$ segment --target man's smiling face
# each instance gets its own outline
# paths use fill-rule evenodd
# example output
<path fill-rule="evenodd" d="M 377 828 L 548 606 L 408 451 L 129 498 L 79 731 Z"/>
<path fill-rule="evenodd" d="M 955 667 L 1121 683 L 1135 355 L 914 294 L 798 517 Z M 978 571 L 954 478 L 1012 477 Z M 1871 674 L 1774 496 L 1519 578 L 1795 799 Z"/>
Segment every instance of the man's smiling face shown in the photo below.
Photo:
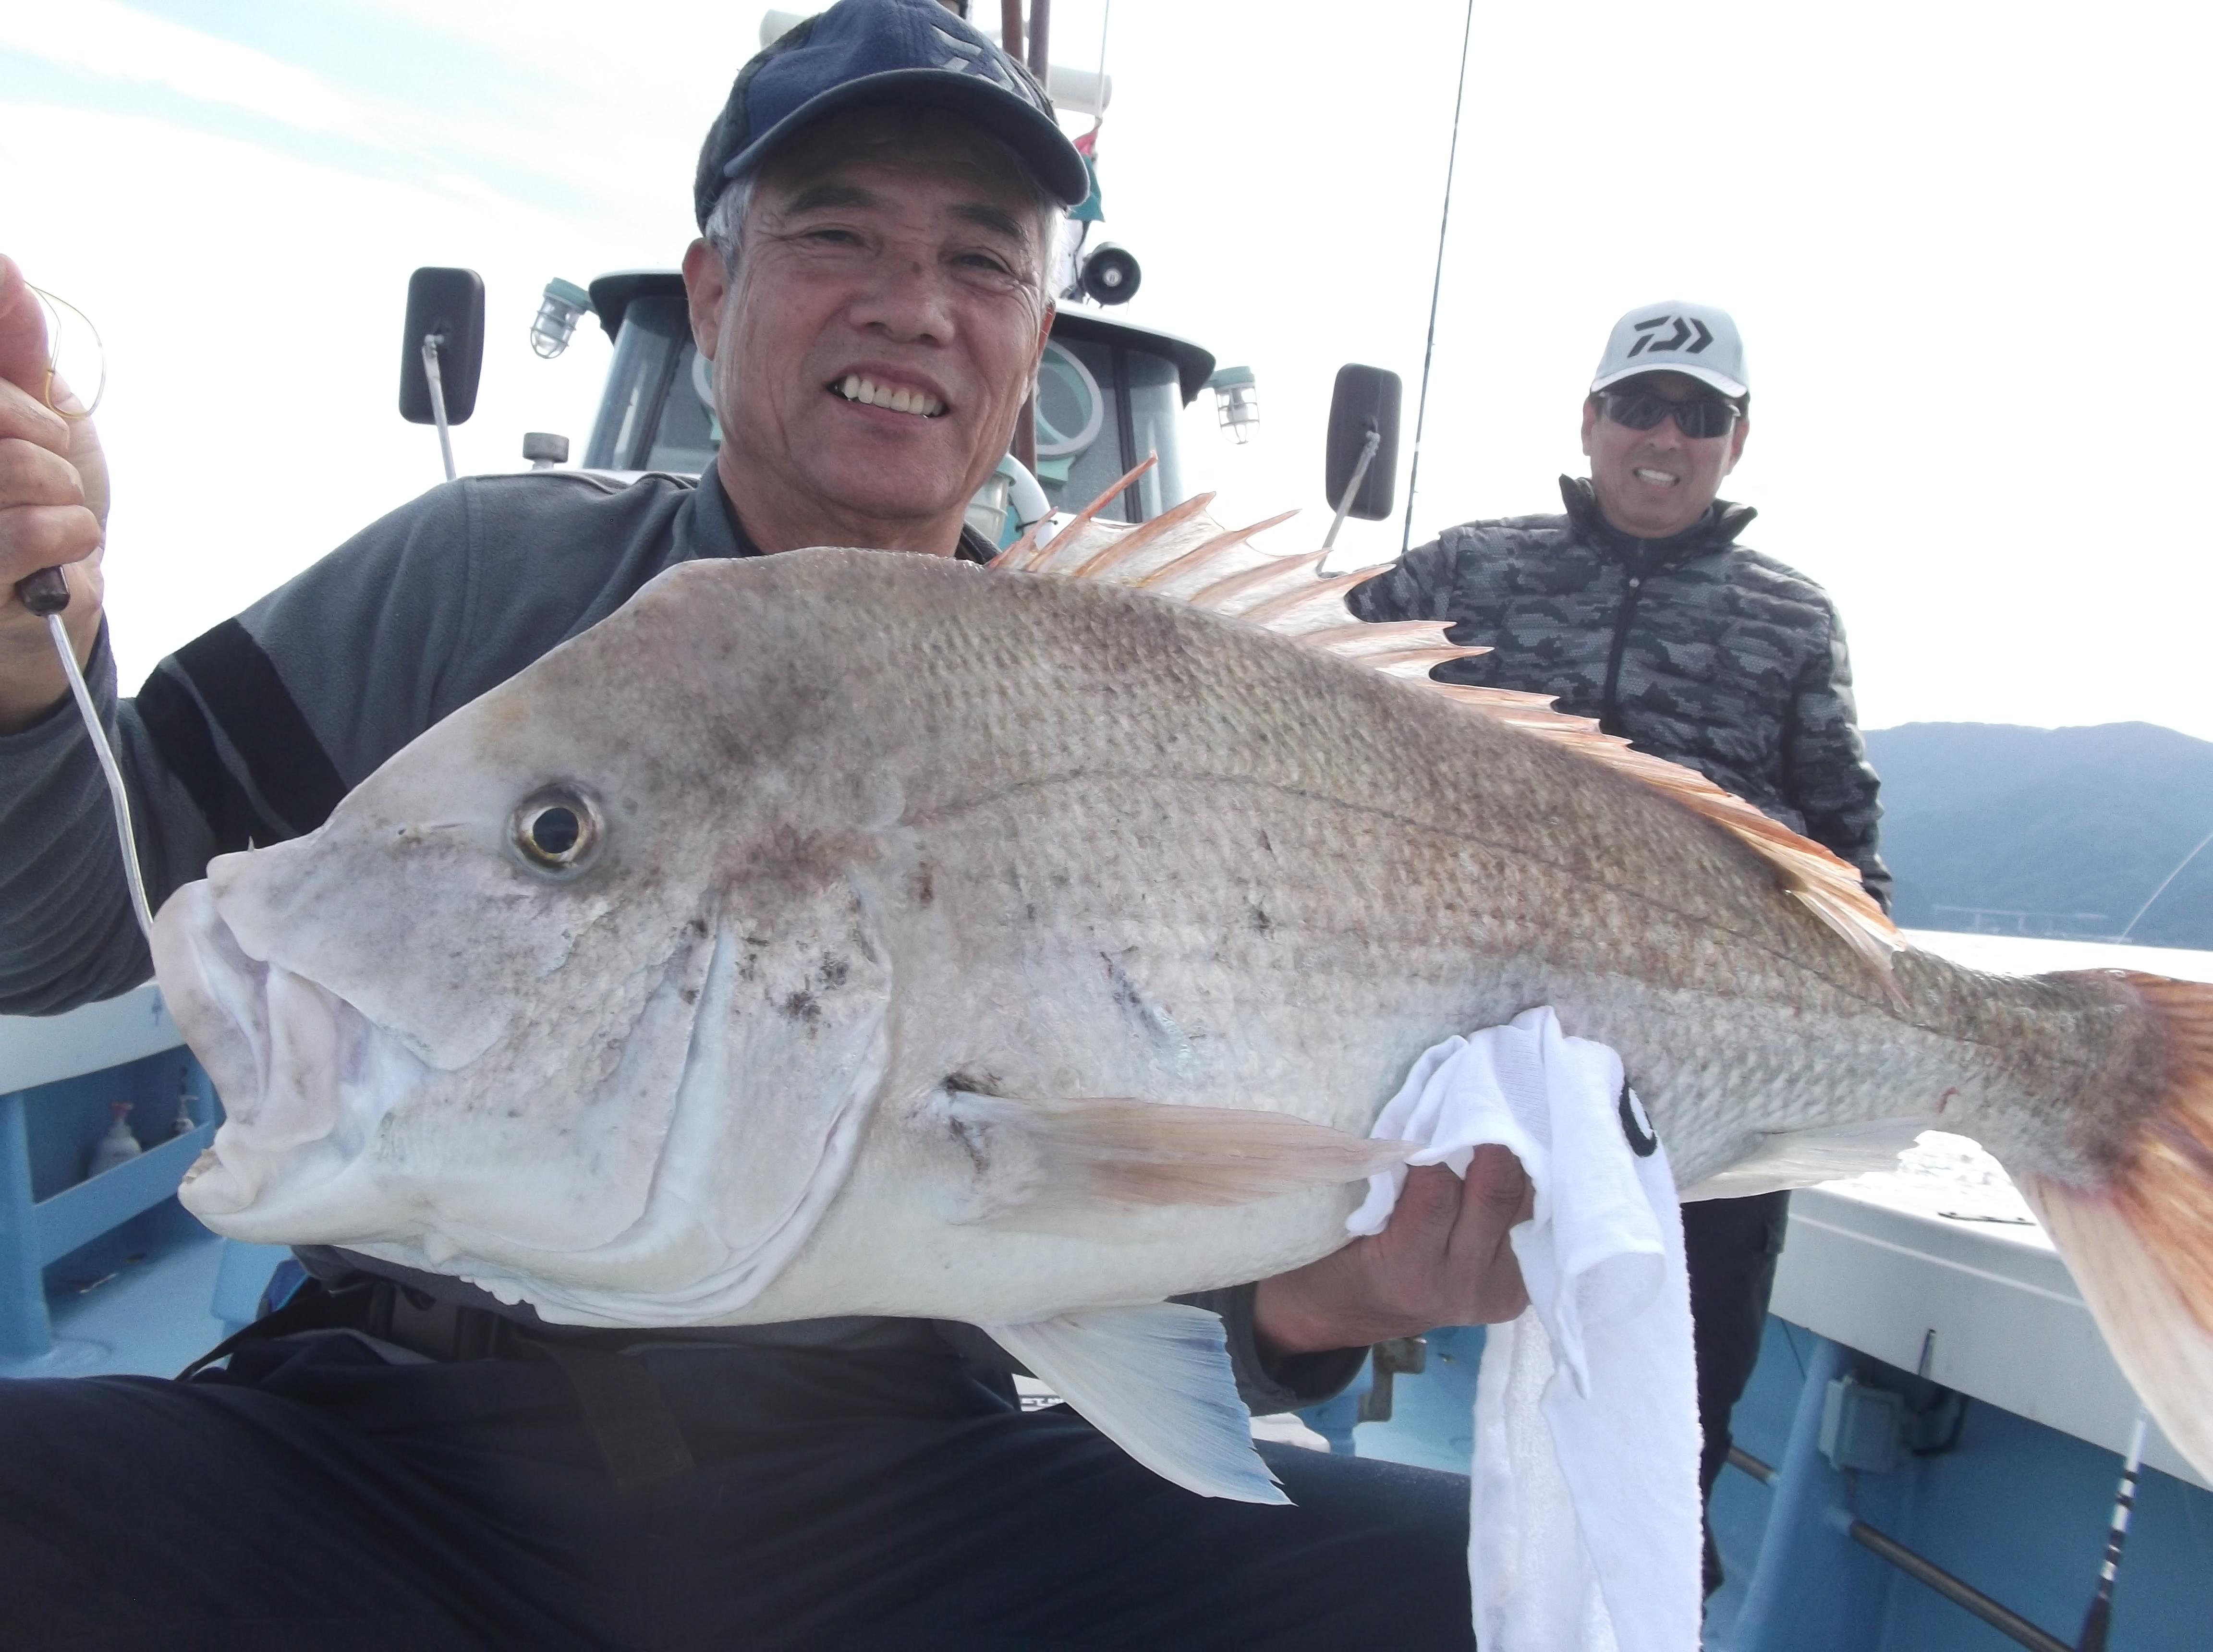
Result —
<path fill-rule="evenodd" d="M 1605 413 L 1600 396 L 1592 396 L 1584 405 L 1582 450 L 1590 458 L 1592 481 L 1604 518 L 1618 531 L 1642 539 L 1666 539 L 1691 527 L 1712 503 L 1722 479 L 1734 467 L 1748 432 L 1749 418 L 1739 418 L 1725 435 L 1701 438 L 1686 437 L 1672 417 L 1641 431 L 1620 424 Z M 1718 393 L 1704 383 L 1676 372 L 1648 374 L 1608 387 L 1613 392 L 1644 392 L 1674 403 L 1716 398 Z"/>
<path fill-rule="evenodd" d="M 718 472 L 741 519 L 765 551 L 830 543 L 951 552 L 967 500 L 1004 453 L 1043 349 L 1052 313 L 1044 289 L 1041 198 L 1009 153 L 964 121 L 936 112 L 875 108 L 842 114 L 792 141 L 759 175 L 732 275 L 714 247 L 696 242 L 685 263 L 695 338 L 715 363 L 716 403 L 724 432 Z"/>

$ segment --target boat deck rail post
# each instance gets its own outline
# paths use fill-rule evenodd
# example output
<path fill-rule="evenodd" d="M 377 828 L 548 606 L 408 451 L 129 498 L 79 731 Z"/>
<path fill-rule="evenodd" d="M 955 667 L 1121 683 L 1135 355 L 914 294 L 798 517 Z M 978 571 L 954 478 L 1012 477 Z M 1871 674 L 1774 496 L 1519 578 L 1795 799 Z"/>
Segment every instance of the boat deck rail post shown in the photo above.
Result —
<path fill-rule="evenodd" d="M 1829 1576 L 1833 1569 L 1816 1550 L 1828 1548 L 1820 1515 L 1830 1501 L 1826 1465 L 1818 1450 L 1825 1393 L 1831 1381 L 1845 1374 L 1853 1356 L 1842 1344 L 1816 1335 L 1808 1359 L 1804 1382 L 1783 1459 L 1769 1484 L 1774 1495 L 1761 1550 L 1729 1643 L 1734 1652 L 1848 1652 L 1856 1643 L 1841 1637 L 1838 1613 L 1821 1613 L 1832 1637 L 1814 1644 L 1806 1637 L 1808 1579 L 1821 1578 L 1834 1585 L 1840 1598 L 1850 1592 L 1845 1580 Z"/>
<path fill-rule="evenodd" d="M 0 1359 L 32 1358 L 46 1353 L 52 1345 L 52 1332 L 45 1294 L 38 1223 L 32 1187 L 31 1160 L 25 1096 L 19 1091 L 0 1095 Z"/>

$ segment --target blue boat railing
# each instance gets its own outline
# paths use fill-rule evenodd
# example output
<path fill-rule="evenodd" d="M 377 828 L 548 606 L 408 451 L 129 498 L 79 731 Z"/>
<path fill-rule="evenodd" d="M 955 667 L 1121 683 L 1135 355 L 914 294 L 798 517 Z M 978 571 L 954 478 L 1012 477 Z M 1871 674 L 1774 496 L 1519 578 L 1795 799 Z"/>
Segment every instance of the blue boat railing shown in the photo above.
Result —
<path fill-rule="evenodd" d="M 205 1241 L 171 1204 L 184 1173 L 211 1140 L 221 1117 L 219 1100 L 151 984 L 121 997 L 54 1018 L 0 1017 L 0 1360 L 30 1361 L 47 1353 L 55 1341 L 49 1295 L 71 1285 L 88 1289 L 131 1257 L 188 1240 Z M 143 1147 L 139 1155 L 94 1175 L 85 1173 L 94 1148 L 113 1122 L 115 1103 L 130 1104 L 127 1125 Z"/>

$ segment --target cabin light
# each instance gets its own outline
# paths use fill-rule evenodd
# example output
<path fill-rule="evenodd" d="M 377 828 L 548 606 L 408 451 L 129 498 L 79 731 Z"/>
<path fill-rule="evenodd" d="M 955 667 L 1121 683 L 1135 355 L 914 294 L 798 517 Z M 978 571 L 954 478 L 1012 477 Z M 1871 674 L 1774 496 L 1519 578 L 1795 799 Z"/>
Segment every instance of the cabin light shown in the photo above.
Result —
<path fill-rule="evenodd" d="M 593 308 L 587 290 L 558 277 L 548 283 L 542 296 L 540 308 L 530 327 L 530 341 L 535 354 L 550 360 L 564 352 L 572 339 L 578 320 Z"/>
<path fill-rule="evenodd" d="M 1218 424 L 1241 444 L 1247 443 L 1259 418 L 1255 376 L 1250 366 L 1238 366 L 1219 369 L 1207 381 L 1216 394 Z"/>

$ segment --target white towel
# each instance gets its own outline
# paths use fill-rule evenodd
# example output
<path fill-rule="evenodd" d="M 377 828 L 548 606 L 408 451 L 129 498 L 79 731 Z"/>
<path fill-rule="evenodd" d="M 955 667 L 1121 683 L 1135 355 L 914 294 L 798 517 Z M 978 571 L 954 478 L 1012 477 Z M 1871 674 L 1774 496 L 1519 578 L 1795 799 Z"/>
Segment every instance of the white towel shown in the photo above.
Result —
<path fill-rule="evenodd" d="M 1478 1643 L 1489 1652 L 1696 1652 L 1701 1631 L 1701 1558 L 1695 1377 L 1679 1206 L 1667 1161 L 1610 1047 L 1564 1035 L 1549 1007 L 1426 1052 L 1374 1127 L 1375 1137 L 1424 1143 L 1411 1164 L 1445 1163 L 1463 1176 L 1476 1145 L 1500 1143 L 1515 1154 L 1534 1185 L 1534 1216 L 1510 1233 L 1532 1304 L 1517 1321 L 1490 1328 L 1477 1386 L 1470 1558 Z M 1346 1223 L 1356 1234 L 1381 1232 L 1405 1181 L 1403 1168 L 1373 1177 L 1368 1199 Z"/>

